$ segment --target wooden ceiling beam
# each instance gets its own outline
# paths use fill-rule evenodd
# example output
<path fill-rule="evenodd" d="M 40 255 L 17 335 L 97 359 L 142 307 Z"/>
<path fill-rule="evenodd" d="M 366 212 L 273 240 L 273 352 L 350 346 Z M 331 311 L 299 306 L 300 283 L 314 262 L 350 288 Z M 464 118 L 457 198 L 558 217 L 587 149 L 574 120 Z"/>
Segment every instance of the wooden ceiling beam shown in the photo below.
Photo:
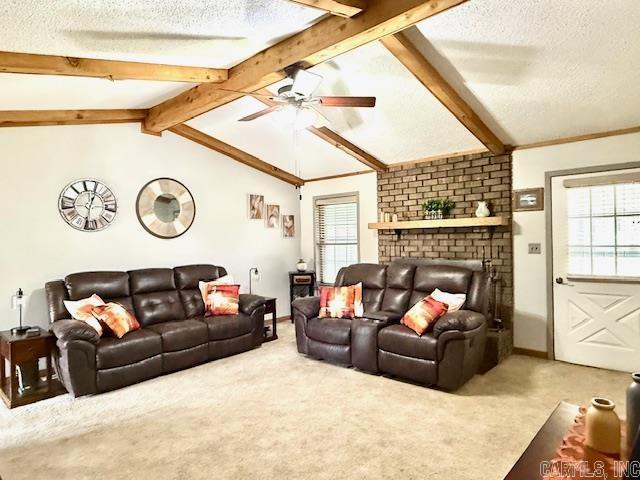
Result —
<path fill-rule="evenodd" d="M 149 131 L 161 131 L 209 111 L 233 98 L 239 98 L 240 94 L 227 91 L 255 91 L 274 83 L 285 76 L 284 68 L 296 64 L 302 64 L 307 68 L 331 59 L 353 49 L 404 29 L 434 15 L 463 3 L 468 0 L 368 0 L 367 9 L 353 19 L 331 16 L 296 34 L 264 50 L 230 69 L 228 80 L 219 84 L 201 84 L 150 109 L 145 125 Z"/>
<path fill-rule="evenodd" d="M 441 102 L 472 134 L 494 154 L 501 154 L 506 151 L 505 146 L 500 140 L 453 88 L 449 84 L 431 64 L 409 39 L 404 33 L 400 32 L 381 39 L 381 43 Z"/>
<path fill-rule="evenodd" d="M 537 148 L 578 142 L 614 136 L 624 135 L 636 133 L 640 133 L 640 126 L 627 128 L 581 135 L 561 138 L 514 146 L 513 150 L 519 150 Z"/>
<path fill-rule="evenodd" d="M 289 0 L 293 2 L 325 11 L 331 14 L 347 18 L 352 17 L 362 12 L 367 6 L 365 0 Z"/>
<path fill-rule="evenodd" d="M 126 123 L 141 122 L 147 116 L 147 109 L 106 109 L 104 110 L 30 110 L 8 111 L 0 111 L 0 127 L 48 126 L 53 125 L 70 125 Z"/>
<path fill-rule="evenodd" d="M 333 145 L 339 149 L 350 155 L 365 165 L 376 171 L 381 172 L 388 170 L 388 166 L 373 156 L 352 143 L 334 131 L 325 126 L 318 128 L 310 126 L 309 131 L 323 140 Z"/>
<path fill-rule="evenodd" d="M 211 83 L 222 82 L 228 79 L 228 70 L 202 67 L 181 66 L 158 64 L 57 56 L 7 52 L 0 52 L 0 72 L 10 73 L 75 76 L 104 78 L 116 80 L 126 79 L 199 83 Z"/>
<path fill-rule="evenodd" d="M 314 126 L 309 126 L 307 130 L 323 140 L 340 149 L 357 160 L 369 167 L 377 171 L 386 171 L 389 167 L 372 155 L 350 142 L 334 131 L 327 127 L 318 128 Z M 273 94 L 267 89 L 260 89 L 254 93 L 263 96 L 254 98 L 271 107 L 279 104 L 267 98 Z"/>
<path fill-rule="evenodd" d="M 231 158 L 241 163 L 286 182 L 296 186 L 300 186 L 304 184 L 304 180 L 279 168 L 272 165 L 252 155 L 222 141 L 206 134 L 185 124 L 180 124 L 169 128 L 169 131 L 201 145 Z"/>

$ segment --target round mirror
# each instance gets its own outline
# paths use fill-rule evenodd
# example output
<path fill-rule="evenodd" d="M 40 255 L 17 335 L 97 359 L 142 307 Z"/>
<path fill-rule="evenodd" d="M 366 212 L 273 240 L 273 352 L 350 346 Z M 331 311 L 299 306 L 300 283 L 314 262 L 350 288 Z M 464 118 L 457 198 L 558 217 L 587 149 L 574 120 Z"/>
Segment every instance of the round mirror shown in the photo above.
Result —
<path fill-rule="evenodd" d="M 180 205 L 176 197 L 170 194 L 162 194 L 157 197 L 154 202 L 154 213 L 159 220 L 166 223 L 175 221 L 174 220 L 179 216 L 181 209 Z"/>
<path fill-rule="evenodd" d="M 150 181 L 142 188 L 137 198 L 136 209 L 138 218 L 143 227 L 151 234 L 160 238 L 175 238 L 185 233 L 191 226 L 195 217 L 195 204 L 192 196 L 188 189 L 181 183 L 175 180 L 167 178 L 161 178 Z"/>

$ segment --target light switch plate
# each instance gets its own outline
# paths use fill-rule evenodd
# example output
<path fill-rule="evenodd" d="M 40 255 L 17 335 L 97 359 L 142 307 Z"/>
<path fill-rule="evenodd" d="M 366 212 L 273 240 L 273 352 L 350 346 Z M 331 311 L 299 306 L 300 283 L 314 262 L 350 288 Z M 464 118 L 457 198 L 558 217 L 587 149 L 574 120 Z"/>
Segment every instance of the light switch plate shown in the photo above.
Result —
<path fill-rule="evenodd" d="M 541 254 L 541 244 L 539 243 L 529 243 L 528 246 L 528 253 L 531 254 Z"/>

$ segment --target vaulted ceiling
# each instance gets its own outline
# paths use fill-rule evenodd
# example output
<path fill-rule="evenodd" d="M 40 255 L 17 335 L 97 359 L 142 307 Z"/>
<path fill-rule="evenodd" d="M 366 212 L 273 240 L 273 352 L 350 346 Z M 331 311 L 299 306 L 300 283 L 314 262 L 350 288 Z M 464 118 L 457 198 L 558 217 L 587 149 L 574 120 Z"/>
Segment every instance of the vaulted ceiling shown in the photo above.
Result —
<path fill-rule="evenodd" d="M 526 0 L 472 0 L 426 19 L 402 33 L 478 117 L 478 121 L 505 143 L 514 146 L 578 135 L 640 126 L 640 39 L 637 28 L 640 23 L 640 3 L 634 0 L 534 2 Z M 231 67 L 270 46 L 329 17 L 329 13 L 288 0 L 227 0 L 210 2 L 159 0 L 10 0 L 0 4 L 0 51 L 222 68 Z M 481 141 L 417 79 L 385 43 L 373 41 L 310 68 L 325 78 L 317 94 L 377 96 L 376 108 L 322 108 L 330 128 L 340 136 L 386 164 L 485 148 Z M 304 179 L 344 174 L 368 169 L 362 162 L 308 131 L 293 131 L 271 114 L 251 122 L 237 122 L 239 118 L 265 107 L 255 98 L 244 97 L 188 120 L 186 124 Z M 4 73 L 0 75 L 0 110 L 85 109 L 127 109 L 150 108 L 194 87 L 196 83 Z M 274 92 L 280 83 L 268 87 Z"/>

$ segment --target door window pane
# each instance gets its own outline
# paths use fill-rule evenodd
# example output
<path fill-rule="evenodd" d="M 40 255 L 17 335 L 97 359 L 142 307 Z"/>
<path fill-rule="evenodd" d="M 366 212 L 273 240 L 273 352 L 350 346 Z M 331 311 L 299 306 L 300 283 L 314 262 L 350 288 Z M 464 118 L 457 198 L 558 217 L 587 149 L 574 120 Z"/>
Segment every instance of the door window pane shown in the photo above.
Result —
<path fill-rule="evenodd" d="M 625 246 L 640 245 L 640 215 L 638 216 L 626 216 L 617 218 L 617 244 Z"/>
<path fill-rule="evenodd" d="M 619 247 L 617 250 L 617 269 L 618 275 L 625 276 L 640 276 L 640 247 Z"/>
<path fill-rule="evenodd" d="M 590 228 L 591 218 L 570 218 L 568 223 L 569 245 L 574 246 L 589 246 L 591 242 Z"/>
<path fill-rule="evenodd" d="M 640 184 L 636 183 L 637 184 L 625 184 L 617 185 L 616 190 L 616 198 L 617 212 L 619 215 L 634 214 L 640 214 Z"/>
<path fill-rule="evenodd" d="M 568 215 L 570 218 L 575 217 L 582 217 L 590 215 L 590 193 L 589 188 L 585 187 L 586 188 L 570 188 L 568 191 Z"/>
<path fill-rule="evenodd" d="M 568 207 L 567 229 L 568 269 L 568 274 L 607 276 L 629 276 L 640 277 L 640 183 L 601 185 L 575 187 L 568 187 L 567 193 Z"/>
<path fill-rule="evenodd" d="M 615 198 L 613 185 L 606 186 L 591 187 L 591 216 L 613 215 L 615 210 L 614 199 Z"/>
<path fill-rule="evenodd" d="M 592 245 L 597 246 L 616 246 L 615 217 L 596 217 L 591 220 L 592 224 Z"/>
<path fill-rule="evenodd" d="M 588 247 L 569 247 L 568 253 L 569 269 L 569 273 L 585 275 L 591 274 L 591 249 Z"/>
<path fill-rule="evenodd" d="M 594 275 L 600 275 L 609 276 L 616 275 L 616 260 L 615 247 L 594 247 L 592 250 L 592 270 Z"/>

